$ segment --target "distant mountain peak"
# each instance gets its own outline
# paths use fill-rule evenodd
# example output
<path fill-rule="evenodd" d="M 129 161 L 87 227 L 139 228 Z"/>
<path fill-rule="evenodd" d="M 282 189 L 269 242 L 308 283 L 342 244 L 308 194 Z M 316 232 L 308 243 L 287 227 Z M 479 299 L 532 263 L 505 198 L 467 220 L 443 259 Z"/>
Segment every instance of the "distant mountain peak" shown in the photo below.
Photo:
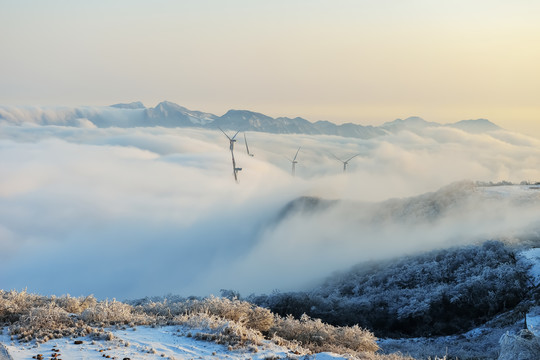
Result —
<path fill-rule="evenodd" d="M 385 125 L 396 124 L 429 124 L 431 123 L 427 121 L 420 117 L 416 116 L 411 116 L 404 119 L 399 118 L 394 120 L 390 122 L 386 122 L 383 126 Z"/>
<path fill-rule="evenodd" d="M 155 109 L 168 110 L 181 111 L 189 111 L 188 109 L 177 104 L 169 101 L 163 101 L 156 105 Z"/>
<path fill-rule="evenodd" d="M 256 112 L 248 110 L 242 110 L 230 109 L 220 118 L 239 117 L 247 118 L 254 117 L 258 117 L 262 118 L 273 119 L 272 118 L 268 116 L 261 113 Z"/>
<path fill-rule="evenodd" d="M 429 122 L 420 117 L 416 116 L 412 116 L 408 117 L 404 120 L 402 120 L 406 123 L 416 123 L 429 124 Z"/>
<path fill-rule="evenodd" d="M 162 101 L 153 108 L 147 109 L 147 117 L 155 122 L 158 121 L 157 125 L 172 127 L 179 126 L 202 126 L 215 120 L 218 116 L 211 114 L 198 111 L 193 111 L 170 101 Z"/>
<path fill-rule="evenodd" d="M 481 133 L 489 131 L 502 130 L 499 126 L 484 118 L 479 119 L 463 120 L 452 124 L 446 125 L 451 127 L 456 128 L 472 133 Z"/>
<path fill-rule="evenodd" d="M 110 105 L 110 107 L 118 108 L 123 109 L 144 109 L 146 108 L 141 101 L 134 101 L 136 102 L 126 103 L 121 103 Z"/>
<path fill-rule="evenodd" d="M 165 100 L 166 101 L 162 101 L 156 105 L 156 107 L 160 106 L 164 106 L 178 108 L 185 108 L 173 102 Z"/>
<path fill-rule="evenodd" d="M 433 122 L 429 122 L 417 116 L 412 116 L 405 119 L 397 119 L 393 121 L 384 123 L 380 128 L 393 132 L 397 131 L 408 130 L 418 130 L 427 127 L 433 127 L 433 126 L 437 127 L 442 125 Z"/>

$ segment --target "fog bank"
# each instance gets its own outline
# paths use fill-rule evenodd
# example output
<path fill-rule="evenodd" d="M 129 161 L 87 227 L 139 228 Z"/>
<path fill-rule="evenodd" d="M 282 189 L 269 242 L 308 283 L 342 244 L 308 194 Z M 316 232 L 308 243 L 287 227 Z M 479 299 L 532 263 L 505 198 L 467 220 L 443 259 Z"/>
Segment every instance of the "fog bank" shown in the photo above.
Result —
<path fill-rule="evenodd" d="M 431 129 L 418 133 L 405 132 L 369 140 L 327 136 L 247 134 L 253 157 L 247 156 L 241 133 L 234 149 L 237 162 L 241 168 L 238 185 L 233 180 L 228 140 L 219 131 L 175 128 L 102 128 L 20 123 L 0 124 L 0 284 L 3 289 L 21 289 L 48 294 L 94 294 L 99 297 L 131 298 L 165 294 L 206 295 L 227 287 L 244 293 L 302 288 L 333 271 L 341 270 L 357 262 L 496 237 L 535 231 L 538 217 L 538 191 L 495 192 L 475 188 L 465 181 L 435 193 L 416 197 L 461 180 L 497 181 L 540 181 L 540 141 L 506 131 L 472 135 L 457 129 Z M 316 212 L 294 212 L 278 221 L 278 215 L 287 204 L 301 196 L 339 200 L 335 206 Z M 295 177 L 291 177 L 291 159 L 301 145 Z M 343 165 L 332 156 L 347 158 L 359 152 L 343 173 Z M 434 218 L 430 215 L 434 201 L 444 204 Z"/>

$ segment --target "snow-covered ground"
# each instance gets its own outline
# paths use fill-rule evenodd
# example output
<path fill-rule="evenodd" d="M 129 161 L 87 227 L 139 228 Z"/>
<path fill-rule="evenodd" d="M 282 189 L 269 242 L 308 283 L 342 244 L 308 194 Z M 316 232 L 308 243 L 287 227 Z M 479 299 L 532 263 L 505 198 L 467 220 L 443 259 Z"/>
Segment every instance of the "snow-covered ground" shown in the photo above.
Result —
<path fill-rule="evenodd" d="M 233 360 L 264 359 L 302 359 L 337 360 L 346 358 L 330 353 L 321 353 L 309 356 L 296 355 L 286 348 L 267 341 L 257 347 L 251 346 L 239 349 L 231 349 L 224 345 L 195 339 L 189 335 L 195 331 L 180 326 L 152 327 L 142 326 L 125 330 L 111 329 L 113 340 L 93 340 L 89 337 L 81 338 L 64 338 L 50 341 L 39 345 L 32 343 L 26 344 L 11 340 L 6 327 L 0 337 L 0 343 L 4 343 L 13 360 L 25 360 L 34 358 L 41 354 L 44 360 L 54 359 L 53 355 L 57 352 L 57 359 L 80 359 L 84 360 L 111 359 L 142 359 L 146 360 L 163 359 L 179 360 L 198 359 L 229 359 Z M 75 341 L 82 341 L 82 344 L 76 344 Z"/>

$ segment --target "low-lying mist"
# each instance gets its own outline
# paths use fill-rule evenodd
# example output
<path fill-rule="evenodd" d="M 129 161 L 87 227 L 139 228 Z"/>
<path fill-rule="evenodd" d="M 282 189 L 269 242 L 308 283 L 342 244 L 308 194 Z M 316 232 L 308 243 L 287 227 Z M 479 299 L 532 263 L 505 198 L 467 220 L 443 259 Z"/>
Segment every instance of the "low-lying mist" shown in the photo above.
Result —
<path fill-rule="evenodd" d="M 18 124 L 0 123 L 0 287 L 49 294 L 94 294 L 98 297 L 132 298 L 172 293 L 186 295 L 216 294 L 223 288 L 239 290 L 242 294 L 306 288 L 334 271 L 343 270 L 359 262 L 500 237 L 511 238 L 536 231 L 540 213 L 539 190 L 524 187 L 511 192 L 475 187 L 472 181 L 540 181 L 540 141 L 507 131 L 473 134 L 450 128 L 433 128 L 417 133 L 405 132 L 369 140 L 328 136 L 280 135 L 250 132 L 247 136 L 253 157 L 246 156 L 242 133 L 235 146 L 235 156 L 241 168 L 238 185 L 233 180 L 228 139 L 219 131 L 177 128 L 101 128 L 30 124 L 23 121 Z M 280 217 L 288 203 L 304 196 L 333 200 L 331 206 L 287 212 Z M 300 145 L 295 177 L 291 176 L 290 160 Z M 343 173 L 343 165 L 332 156 L 347 158 L 359 152 Z"/>

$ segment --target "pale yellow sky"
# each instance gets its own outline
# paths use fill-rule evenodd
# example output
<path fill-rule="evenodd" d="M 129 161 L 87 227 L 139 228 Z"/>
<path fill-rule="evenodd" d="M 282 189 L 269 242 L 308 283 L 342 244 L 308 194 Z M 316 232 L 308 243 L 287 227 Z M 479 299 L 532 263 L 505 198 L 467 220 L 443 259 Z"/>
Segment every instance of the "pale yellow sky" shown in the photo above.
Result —
<path fill-rule="evenodd" d="M 0 0 L 0 105 L 99 105 L 140 100 L 150 107 L 163 100 L 170 100 L 189 108 L 221 114 L 231 108 L 253 110 L 273 116 L 302 116 L 312 121 L 321 120 L 375 124 L 415 115 L 442 123 L 474 118 L 487 118 L 503 127 L 540 137 L 540 0 L 471 0 L 467 1 L 403 0 L 360 1 L 356 0 L 285 0 L 265 1 L 250 0 L 126 1 L 62 1 Z"/>

